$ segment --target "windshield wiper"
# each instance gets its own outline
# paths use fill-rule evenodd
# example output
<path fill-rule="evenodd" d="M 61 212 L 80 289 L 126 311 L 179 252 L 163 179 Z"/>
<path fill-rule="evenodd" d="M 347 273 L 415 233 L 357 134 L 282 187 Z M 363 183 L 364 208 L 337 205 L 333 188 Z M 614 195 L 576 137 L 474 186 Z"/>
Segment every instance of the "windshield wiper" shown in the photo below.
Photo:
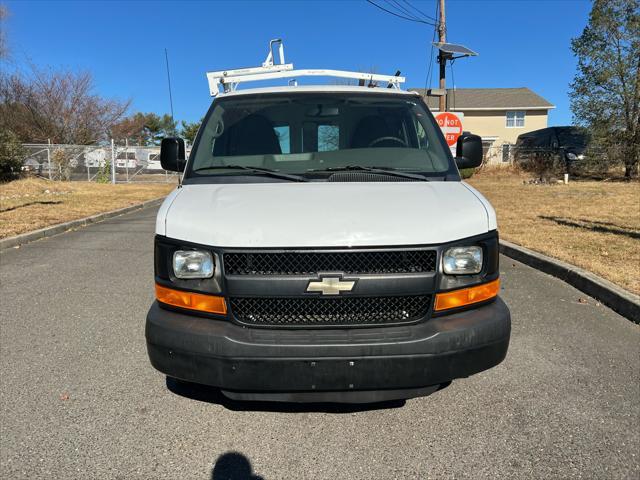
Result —
<path fill-rule="evenodd" d="M 385 174 L 399 177 L 408 178 L 424 181 L 430 181 L 423 175 L 399 171 L 391 167 L 370 167 L 358 165 L 346 165 L 348 166 L 333 167 L 329 167 L 321 169 L 312 169 L 307 171 L 312 172 L 327 172 L 350 171 L 354 170 L 359 171 L 366 171 L 372 173 Z"/>
<path fill-rule="evenodd" d="M 201 167 L 193 170 L 193 172 L 197 172 L 206 170 L 227 169 L 237 169 L 255 172 L 264 174 L 272 177 L 290 180 L 300 182 L 307 182 L 310 180 L 301 176 L 283 173 L 276 170 L 266 168 L 258 167 L 252 167 L 240 165 L 213 165 L 215 166 Z"/>

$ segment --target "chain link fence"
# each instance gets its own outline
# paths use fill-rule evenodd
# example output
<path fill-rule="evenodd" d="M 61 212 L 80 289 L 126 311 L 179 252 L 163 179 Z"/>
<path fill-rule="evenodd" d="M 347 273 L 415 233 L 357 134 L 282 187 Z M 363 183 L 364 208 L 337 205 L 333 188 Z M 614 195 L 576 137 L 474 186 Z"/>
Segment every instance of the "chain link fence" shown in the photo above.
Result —
<path fill-rule="evenodd" d="M 601 145 L 593 143 L 584 148 L 578 149 L 559 147 L 526 147 L 505 143 L 497 145 L 485 143 L 483 148 L 484 156 L 483 166 L 513 166 L 521 170 L 542 177 L 562 176 L 566 173 L 572 176 L 599 179 L 621 177 L 625 174 L 626 149 L 621 145 L 616 144 L 608 145 Z M 633 173 L 636 177 L 640 175 L 640 163 L 636 162 Z"/>
<path fill-rule="evenodd" d="M 160 183 L 176 183 L 179 174 L 175 172 L 168 172 L 162 169 L 159 157 L 161 147 L 153 146 L 124 145 L 113 142 L 106 145 L 23 144 L 26 153 L 22 168 L 24 173 L 54 180 L 77 181 L 92 181 L 104 183 L 128 183 L 137 182 Z"/>
<path fill-rule="evenodd" d="M 23 144 L 26 152 L 22 168 L 24 172 L 53 180 L 92 181 L 107 183 L 128 183 L 137 182 L 176 183 L 179 175 L 175 172 L 168 172 L 162 169 L 159 157 L 160 147 L 120 144 L 115 142 L 105 145 Z M 497 145 L 484 143 L 484 166 L 513 166 L 541 177 L 561 176 L 567 173 L 573 176 L 595 178 L 607 178 L 623 176 L 625 168 L 624 149 L 619 145 L 600 146 L 592 144 L 579 153 L 566 148 L 548 148 L 544 147 L 526 148 L 506 143 Z M 636 163 L 634 175 L 640 175 L 639 167 Z"/>

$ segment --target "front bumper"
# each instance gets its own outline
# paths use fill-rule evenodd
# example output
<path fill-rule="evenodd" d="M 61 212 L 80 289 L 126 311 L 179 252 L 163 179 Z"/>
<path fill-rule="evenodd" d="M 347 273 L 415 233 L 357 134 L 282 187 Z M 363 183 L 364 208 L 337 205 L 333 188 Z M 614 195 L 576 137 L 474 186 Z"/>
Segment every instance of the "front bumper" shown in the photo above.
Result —
<path fill-rule="evenodd" d="M 505 358 L 510 338 L 510 313 L 500 298 L 493 302 L 470 310 L 438 317 L 413 325 L 350 329 L 294 330 L 277 330 L 245 328 L 229 322 L 183 314 L 163 309 L 154 303 L 147 314 L 146 333 L 148 353 L 153 366 L 168 376 L 192 382 L 219 387 L 230 398 L 256 400 L 370 402 L 423 395 L 435 390 L 434 386 L 477 373 L 497 365 Z"/>

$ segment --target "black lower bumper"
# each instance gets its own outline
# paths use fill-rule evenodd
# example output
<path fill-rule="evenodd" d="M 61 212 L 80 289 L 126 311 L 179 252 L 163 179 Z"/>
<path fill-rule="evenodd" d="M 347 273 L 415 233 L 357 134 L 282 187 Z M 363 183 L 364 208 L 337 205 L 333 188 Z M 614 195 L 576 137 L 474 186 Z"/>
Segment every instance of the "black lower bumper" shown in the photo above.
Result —
<path fill-rule="evenodd" d="M 432 386 L 477 373 L 499 364 L 506 356 L 510 334 L 510 314 L 505 304 L 498 299 L 490 304 L 471 310 L 431 319 L 415 325 L 351 329 L 311 330 L 271 330 L 246 328 L 227 322 L 186 315 L 162 309 L 154 302 L 147 316 L 146 331 L 148 353 L 153 366 L 168 376 L 192 382 L 220 387 L 226 395 L 238 399 L 258 399 L 300 401 L 376 401 L 424 395 L 433 390 Z"/>

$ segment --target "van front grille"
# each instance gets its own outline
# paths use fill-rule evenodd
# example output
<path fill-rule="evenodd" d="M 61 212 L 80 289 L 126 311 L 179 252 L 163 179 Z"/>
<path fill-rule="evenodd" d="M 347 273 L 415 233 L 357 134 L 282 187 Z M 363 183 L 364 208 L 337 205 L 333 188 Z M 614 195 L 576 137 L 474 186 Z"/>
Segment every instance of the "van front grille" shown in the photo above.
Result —
<path fill-rule="evenodd" d="M 232 313 L 239 322 L 256 326 L 336 326 L 381 325 L 411 322 L 423 317 L 429 312 L 431 296 L 427 295 L 410 296 L 352 297 L 322 298 L 313 296 L 292 298 L 284 297 L 231 297 L 230 302 Z"/>
<path fill-rule="evenodd" d="M 308 252 L 300 251 L 229 252 L 224 254 L 224 267 L 226 275 L 315 275 L 321 272 L 342 272 L 348 274 L 394 274 L 434 272 L 436 264 L 436 250 L 397 250 L 381 251 L 371 250 L 350 252 L 338 251 L 312 251 Z"/>

